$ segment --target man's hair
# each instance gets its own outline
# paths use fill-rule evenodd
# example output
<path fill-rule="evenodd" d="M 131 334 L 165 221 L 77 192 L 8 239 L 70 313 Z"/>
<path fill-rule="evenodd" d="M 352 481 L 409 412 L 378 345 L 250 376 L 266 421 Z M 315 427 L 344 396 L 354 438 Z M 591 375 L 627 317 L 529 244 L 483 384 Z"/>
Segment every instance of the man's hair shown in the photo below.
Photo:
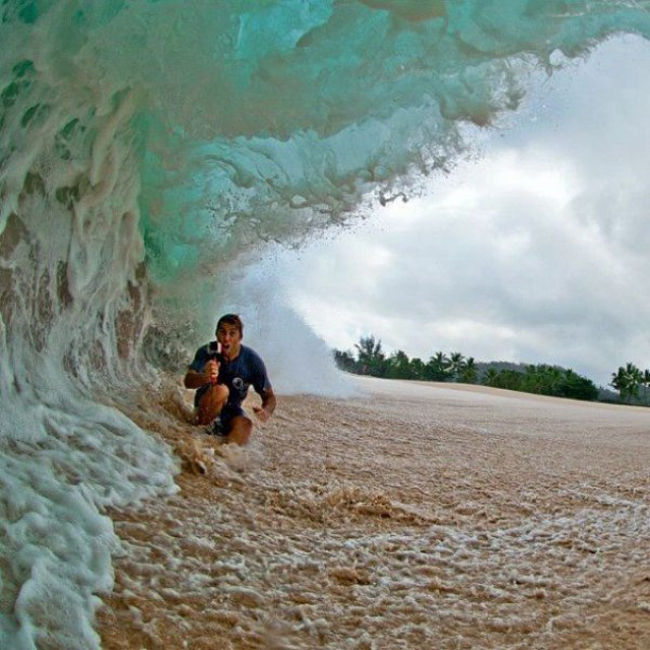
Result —
<path fill-rule="evenodd" d="M 238 329 L 241 337 L 243 338 L 243 323 L 239 315 L 233 314 L 226 314 L 221 316 L 217 323 L 216 327 L 216 331 L 218 331 L 222 324 L 226 324 L 234 326 Z"/>

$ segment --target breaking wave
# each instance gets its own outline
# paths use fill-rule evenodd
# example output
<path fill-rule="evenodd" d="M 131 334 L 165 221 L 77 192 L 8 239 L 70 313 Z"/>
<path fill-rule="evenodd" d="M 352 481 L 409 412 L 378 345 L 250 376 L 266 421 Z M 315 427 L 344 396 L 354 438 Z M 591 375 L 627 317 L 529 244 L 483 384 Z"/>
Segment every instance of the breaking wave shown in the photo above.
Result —
<path fill-rule="evenodd" d="M 221 308 L 236 306 L 257 325 L 253 337 L 275 370 L 283 390 L 312 389 L 305 366 L 320 358 L 319 387 L 342 391 L 324 348 L 284 306 L 260 260 L 271 245 L 293 246 L 368 214 L 372 206 L 416 190 L 421 178 L 451 167 L 464 150 L 467 129 L 489 127 L 503 111 L 516 110 L 524 95 L 526 75 L 537 70 L 553 71 L 555 61 L 583 56 L 615 32 L 650 34 L 648 1 L 520 0 L 281 0 L 270 2 L 195 0 L 139 0 L 90 3 L 79 0 L 4 0 L 0 9 L 0 392 L 0 521 L 2 525 L 0 645 L 7 648 L 91 648 L 100 645 L 92 624 L 98 593 L 112 588 L 111 555 L 118 543 L 104 509 L 175 491 L 175 463 L 169 450 L 122 414 L 119 401 L 143 384 L 157 384 L 164 369 L 179 372 L 189 350 L 208 335 Z M 296 336 L 272 336 L 279 322 Z"/>

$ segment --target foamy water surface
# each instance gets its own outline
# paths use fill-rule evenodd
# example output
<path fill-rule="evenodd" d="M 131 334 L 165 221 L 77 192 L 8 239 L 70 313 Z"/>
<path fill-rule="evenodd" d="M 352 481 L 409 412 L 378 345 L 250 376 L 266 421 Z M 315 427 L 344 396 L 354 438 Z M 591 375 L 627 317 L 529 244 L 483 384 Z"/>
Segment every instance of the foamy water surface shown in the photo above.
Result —
<path fill-rule="evenodd" d="M 478 388 L 358 379 L 362 394 L 347 400 L 297 396 L 282 398 L 275 418 L 256 432 L 253 444 L 244 451 L 216 445 L 213 440 L 171 418 L 168 423 L 149 415 L 149 428 L 158 429 L 186 460 L 178 495 L 150 502 L 140 511 L 114 513 L 115 529 L 124 542 L 124 555 L 116 560 L 116 589 L 99 616 L 104 648 L 367 648 L 647 648 L 650 641 L 650 471 L 650 410 L 573 402 Z"/>

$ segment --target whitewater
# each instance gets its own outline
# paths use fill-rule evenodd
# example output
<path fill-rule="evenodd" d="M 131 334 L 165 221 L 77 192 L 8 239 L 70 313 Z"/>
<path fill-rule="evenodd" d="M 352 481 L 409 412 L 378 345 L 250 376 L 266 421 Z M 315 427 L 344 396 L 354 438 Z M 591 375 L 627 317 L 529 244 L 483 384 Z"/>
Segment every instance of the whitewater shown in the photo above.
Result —
<path fill-rule="evenodd" d="M 256 520 L 237 520 L 251 531 L 228 558 L 229 518 L 241 513 L 237 484 L 258 481 L 257 497 L 296 512 L 312 508 L 314 487 L 281 489 L 267 477 L 274 451 L 260 443 L 242 459 L 234 451 L 206 450 L 183 419 L 185 397 L 177 383 L 194 348 L 208 339 L 220 311 L 238 310 L 252 326 L 246 334 L 268 361 L 277 391 L 287 399 L 269 433 L 280 437 L 292 413 L 292 392 L 319 393 L 295 409 L 306 439 L 326 445 L 329 429 L 354 426 L 353 420 L 321 428 L 344 397 L 364 389 L 335 373 L 325 349 L 286 306 L 275 300 L 261 261 L 273 245 L 295 246 L 369 216 L 377 206 L 417 191 L 429 176 L 448 171 L 466 153 L 468 133 L 489 127 L 522 104 L 530 74 L 548 74 L 618 33 L 650 36 L 650 3 L 645 1 L 411 0 L 144 1 L 4 0 L 0 9 L 0 554 L 0 648 L 98 648 L 97 612 L 113 592 L 127 601 L 129 587 L 115 562 L 154 567 L 127 525 L 125 513 L 147 512 L 152 503 L 177 508 L 189 471 L 228 495 L 208 520 L 227 567 L 243 579 L 201 584 L 205 574 L 187 578 L 200 594 L 229 593 L 243 610 L 263 601 L 260 587 L 246 586 L 247 569 L 239 553 L 250 544 L 254 557 L 265 539 L 254 535 Z M 335 508 L 369 508 L 369 515 L 419 522 L 419 537 L 401 539 L 399 529 L 379 531 L 367 551 L 381 553 L 405 543 L 413 547 L 404 557 L 402 586 L 417 585 L 407 565 L 450 537 L 462 546 L 492 544 L 497 554 L 509 538 L 506 528 L 473 541 L 446 519 L 445 528 L 401 495 L 397 501 L 368 485 L 326 487 L 318 499 Z M 269 615 L 251 638 L 235 634 L 224 647 L 343 647 L 333 628 L 337 607 L 313 615 L 296 588 L 296 609 L 276 621 Z M 601 518 L 590 508 L 579 519 L 612 540 L 611 551 L 624 547 L 611 530 L 647 538 L 643 497 L 625 501 L 629 519 Z M 260 571 L 305 569 L 317 581 L 309 544 L 299 552 L 288 537 L 275 548 L 278 567 L 262 565 Z M 351 647 L 417 647 L 417 634 L 399 642 L 361 618 Z M 347 564 L 332 568 L 332 579 L 346 588 L 374 584 L 368 571 Z M 362 443 L 381 446 L 392 428 L 361 418 L 379 437 Z M 426 594 L 455 593 L 454 575 L 445 575 Z M 359 477 L 379 470 L 367 459 L 353 469 Z M 630 490 L 639 476 L 622 473 L 621 491 Z M 497 626 L 521 625 L 504 608 Z M 408 625 L 425 627 L 423 604 Z M 443 647 L 464 647 L 452 629 Z M 395 576 L 389 573 L 377 579 L 390 593 Z M 404 608 L 423 591 L 404 589 Z M 290 618 L 296 616 L 308 636 L 295 635 Z M 589 500 L 613 498 L 589 486 Z M 321 475 L 326 483 L 333 468 L 325 462 Z M 634 422 L 630 442 L 646 425 Z M 314 514 L 317 531 L 328 522 Z M 629 459 L 629 445 L 615 451 Z M 640 596 L 635 609 L 650 608 Z M 154 633 L 146 643 L 162 643 Z"/>
<path fill-rule="evenodd" d="M 186 460 L 179 495 L 112 516 L 124 550 L 115 556 L 116 584 L 97 618 L 104 648 L 294 649 L 303 648 L 390 650 L 397 648 L 468 649 L 646 649 L 650 640 L 650 474 L 650 413 L 643 409 L 546 398 L 480 387 L 358 378 L 356 397 L 284 396 L 276 418 L 257 431 L 252 447 L 240 456 L 208 439 L 189 438 L 175 418 L 139 420 L 149 430 L 159 430 Z"/>

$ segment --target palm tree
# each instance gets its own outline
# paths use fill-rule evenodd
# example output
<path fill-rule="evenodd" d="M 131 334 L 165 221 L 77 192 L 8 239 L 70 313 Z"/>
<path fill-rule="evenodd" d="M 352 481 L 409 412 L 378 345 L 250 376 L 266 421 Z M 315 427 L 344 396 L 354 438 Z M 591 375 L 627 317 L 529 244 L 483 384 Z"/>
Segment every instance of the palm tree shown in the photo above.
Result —
<path fill-rule="evenodd" d="M 457 381 L 465 366 L 465 359 L 461 352 L 453 352 L 450 356 L 449 361 L 450 371 L 454 380 Z"/>
<path fill-rule="evenodd" d="M 394 379 L 413 379 L 413 371 L 410 360 L 404 351 L 400 350 L 392 354 L 388 361 L 387 376 Z"/>
<path fill-rule="evenodd" d="M 525 372 L 522 378 L 522 391 L 538 394 L 543 392 L 542 387 L 544 365 L 537 366 L 533 364 L 529 364 L 526 368 Z"/>
<path fill-rule="evenodd" d="M 443 352 L 439 351 L 434 354 L 429 360 L 426 366 L 426 379 L 433 381 L 447 381 L 450 377 L 450 361 Z"/>
<path fill-rule="evenodd" d="M 462 370 L 460 374 L 459 380 L 464 383 L 471 384 L 476 383 L 478 372 L 475 361 L 473 357 L 469 357 L 465 362 Z"/>
<path fill-rule="evenodd" d="M 561 392 L 561 386 L 564 378 L 562 370 L 556 366 L 553 366 L 548 368 L 548 387 L 550 395 L 559 396 Z"/>
<path fill-rule="evenodd" d="M 646 405 L 649 403 L 649 397 L 648 390 L 650 387 L 650 370 L 646 369 L 643 372 L 643 376 L 642 383 L 644 387 L 644 393 Z"/>
<path fill-rule="evenodd" d="M 612 374 L 611 386 L 618 390 L 621 400 L 626 400 L 630 403 L 633 397 L 638 397 L 639 388 L 643 381 L 644 375 L 633 363 L 628 362 L 625 367 L 621 366 L 616 373 Z"/>
<path fill-rule="evenodd" d="M 359 343 L 355 345 L 358 356 L 358 362 L 361 374 L 369 374 L 375 376 L 381 376 L 385 369 L 385 356 L 382 350 L 381 340 L 377 339 L 372 335 L 365 337 L 361 337 Z"/>
<path fill-rule="evenodd" d="M 630 397 L 638 398 L 639 394 L 639 389 L 643 382 L 643 374 L 638 367 L 636 367 L 633 363 L 629 362 L 626 365 L 626 372 L 629 377 L 629 387 L 628 389 Z"/>
<path fill-rule="evenodd" d="M 619 396 L 621 400 L 624 400 L 627 394 L 628 380 L 624 367 L 620 366 L 616 372 L 612 374 L 612 380 L 610 384 L 613 388 L 619 392 Z"/>
<path fill-rule="evenodd" d="M 334 358 L 336 363 L 339 368 L 345 371 L 350 372 L 358 372 L 357 362 L 353 355 L 350 351 L 341 351 L 334 349 Z"/>
<path fill-rule="evenodd" d="M 487 386 L 495 387 L 497 383 L 498 373 L 494 367 L 490 367 L 486 372 L 483 378 L 482 383 Z"/>
<path fill-rule="evenodd" d="M 426 375 L 426 365 L 421 359 L 416 357 L 411 360 L 411 366 L 414 379 L 424 379 Z"/>

